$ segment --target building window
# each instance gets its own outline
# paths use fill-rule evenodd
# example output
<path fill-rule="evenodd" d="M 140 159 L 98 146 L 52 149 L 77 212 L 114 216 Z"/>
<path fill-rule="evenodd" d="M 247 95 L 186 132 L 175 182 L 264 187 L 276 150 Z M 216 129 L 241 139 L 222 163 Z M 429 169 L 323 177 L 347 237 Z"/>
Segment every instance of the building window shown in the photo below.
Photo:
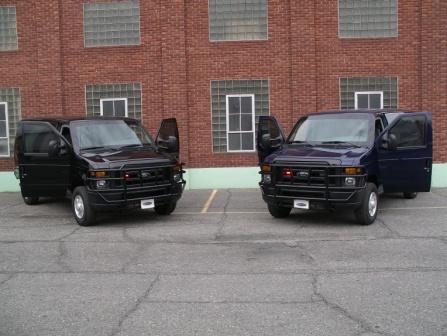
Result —
<path fill-rule="evenodd" d="M 269 115 L 269 80 L 223 80 L 221 81 L 211 81 L 212 124 L 213 146 L 213 152 L 220 153 L 235 151 L 254 150 L 254 145 L 249 146 L 254 140 L 247 133 L 254 135 L 258 121 L 258 117 L 262 115 Z"/>
<path fill-rule="evenodd" d="M 113 98 L 111 99 L 102 99 L 100 100 L 101 108 L 101 116 L 120 117 L 127 117 L 128 115 L 127 108 L 128 110 L 127 98 Z"/>
<path fill-rule="evenodd" d="M 123 83 L 121 84 L 109 84 L 87 85 L 86 88 L 86 112 L 87 116 L 125 116 L 136 119 L 141 119 L 141 83 Z"/>
<path fill-rule="evenodd" d="M 383 93 L 382 91 L 378 91 L 366 92 L 363 91 L 359 92 L 355 92 L 355 109 L 383 109 Z"/>
<path fill-rule="evenodd" d="M 368 108 L 383 108 L 394 109 L 398 108 L 398 81 L 397 77 L 348 77 L 344 78 L 340 78 L 340 107 L 343 109 Z"/>
<path fill-rule="evenodd" d="M 10 151 L 9 146 L 9 135 L 8 118 L 8 114 L 7 103 L 5 102 L 0 102 L 0 157 L 9 156 Z"/>
<path fill-rule="evenodd" d="M 10 6 L 2 6 L 0 9 L 0 51 L 9 51 L 18 49 L 17 34 L 16 9 L 16 7 Z"/>
<path fill-rule="evenodd" d="M 397 37 L 398 33 L 398 0 L 339 0 L 339 36 L 342 38 L 378 38 Z"/>
<path fill-rule="evenodd" d="M 0 88 L 0 157 L 9 157 L 14 147 L 14 143 L 17 126 L 20 119 L 20 111 L 21 107 L 20 92 L 19 88 Z"/>
<path fill-rule="evenodd" d="M 255 117 L 254 94 L 249 95 L 227 95 L 226 98 L 227 130 L 227 152 L 242 151 L 254 151 L 255 135 Z"/>
<path fill-rule="evenodd" d="M 97 3 L 84 3 L 84 41 L 85 47 L 107 46 L 126 45 L 140 45 L 140 9 L 138 0 L 131 0 L 129 1 L 124 1 Z"/>
<path fill-rule="evenodd" d="M 268 38 L 268 0 L 209 0 L 209 37 L 211 41 L 267 40 Z"/>

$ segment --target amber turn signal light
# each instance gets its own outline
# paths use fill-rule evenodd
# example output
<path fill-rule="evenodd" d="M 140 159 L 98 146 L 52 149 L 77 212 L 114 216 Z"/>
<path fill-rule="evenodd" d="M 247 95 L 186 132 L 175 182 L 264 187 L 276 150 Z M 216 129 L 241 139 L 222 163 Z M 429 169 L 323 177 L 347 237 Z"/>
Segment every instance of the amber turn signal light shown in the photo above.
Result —
<path fill-rule="evenodd" d="M 271 173 L 271 166 L 267 164 L 263 164 L 262 166 L 261 164 L 261 171 L 264 173 Z"/>
<path fill-rule="evenodd" d="M 90 173 L 90 177 L 94 177 L 99 178 L 105 177 L 107 176 L 107 172 L 103 171 L 93 171 L 91 172 Z"/>
<path fill-rule="evenodd" d="M 344 168 L 343 170 L 344 174 L 354 175 L 359 174 L 361 173 L 362 169 L 358 167 L 347 167 L 349 168 Z"/>

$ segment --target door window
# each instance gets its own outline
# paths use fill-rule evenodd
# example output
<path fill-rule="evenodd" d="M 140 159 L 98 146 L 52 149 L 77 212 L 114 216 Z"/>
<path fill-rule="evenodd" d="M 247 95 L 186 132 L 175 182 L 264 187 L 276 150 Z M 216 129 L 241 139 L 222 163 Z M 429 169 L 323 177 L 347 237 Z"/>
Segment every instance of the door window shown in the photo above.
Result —
<path fill-rule="evenodd" d="M 372 91 L 370 92 L 356 92 L 355 95 L 355 109 L 383 109 L 383 92 L 381 91 Z"/>
<path fill-rule="evenodd" d="M 8 116 L 7 103 L 0 103 L 0 156 L 3 157 L 9 156 L 9 137 Z"/>
<path fill-rule="evenodd" d="M 426 123 L 426 119 L 423 115 L 416 116 L 403 116 L 389 132 L 396 137 L 397 141 L 397 148 L 416 147 L 426 146 L 425 135 Z"/>
<path fill-rule="evenodd" d="M 102 99 L 100 100 L 101 108 L 101 116 L 114 117 L 127 117 L 128 115 L 128 105 L 127 98 L 114 98 L 110 99 Z"/>
<path fill-rule="evenodd" d="M 59 138 L 55 132 L 51 129 L 49 125 L 42 123 L 32 123 L 24 124 L 23 130 L 24 142 L 23 140 L 24 150 L 24 154 L 48 154 L 49 141 L 54 140 L 58 142 Z"/>
<path fill-rule="evenodd" d="M 255 133 L 255 120 L 254 95 L 228 95 L 226 100 L 227 106 L 227 144 L 228 152 L 247 151 L 254 151 Z"/>

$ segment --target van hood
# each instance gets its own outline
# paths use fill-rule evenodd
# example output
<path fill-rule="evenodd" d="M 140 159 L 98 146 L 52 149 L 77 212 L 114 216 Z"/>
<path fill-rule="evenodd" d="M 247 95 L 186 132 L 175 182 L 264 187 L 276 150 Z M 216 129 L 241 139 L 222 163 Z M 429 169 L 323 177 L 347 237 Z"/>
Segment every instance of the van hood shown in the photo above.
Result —
<path fill-rule="evenodd" d="M 276 163 L 282 161 L 292 162 L 295 161 L 308 161 L 326 162 L 332 165 L 358 165 L 361 157 L 370 149 L 364 147 L 358 148 L 344 148 L 333 146 L 314 146 L 314 147 L 302 145 L 286 145 L 281 149 L 268 156 L 264 161 L 268 163 Z"/>
<path fill-rule="evenodd" d="M 170 164 L 174 163 L 174 159 L 171 158 L 164 154 L 159 153 L 152 150 L 143 149 L 139 150 L 128 150 L 130 149 L 118 150 L 110 149 L 98 152 L 83 152 L 79 155 L 86 160 L 95 169 L 121 169 L 125 165 L 131 166 L 133 165 L 137 166 L 145 165 Z"/>

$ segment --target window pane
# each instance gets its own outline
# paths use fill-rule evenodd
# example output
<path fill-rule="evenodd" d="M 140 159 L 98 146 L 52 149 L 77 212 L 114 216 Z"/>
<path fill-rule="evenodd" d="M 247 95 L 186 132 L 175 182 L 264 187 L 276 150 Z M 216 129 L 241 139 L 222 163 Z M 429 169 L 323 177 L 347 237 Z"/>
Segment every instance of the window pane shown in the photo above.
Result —
<path fill-rule="evenodd" d="M 380 109 L 381 107 L 381 95 L 379 94 L 371 94 L 370 97 L 370 108 L 376 108 Z"/>
<path fill-rule="evenodd" d="M 228 102 L 228 108 L 229 114 L 240 114 L 240 98 L 238 97 L 229 97 Z"/>
<path fill-rule="evenodd" d="M 418 117 L 404 117 L 398 121 L 396 125 L 392 128 L 391 133 L 396 136 L 397 140 L 398 147 L 404 147 L 421 146 L 425 145 L 425 118 L 422 116 Z"/>
<path fill-rule="evenodd" d="M 367 109 L 369 108 L 368 101 L 368 94 L 358 94 L 357 97 L 357 108 L 360 109 Z"/>
<path fill-rule="evenodd" d="M 268 35 L 267 29 L 268 25 L 267 0 L 209 0 L 209 16 L 210 40 L 248 40 L 267 39 Z"/>
<path fill-rule="evenodd" d="M 339 28 L 341 37 L 354 38 L 383 37 L 394 37 L 398 35 L 397 12 L 398 0 L 339 0 Z"/>
<path fill-rule="evenodd" d="M 84 34 L 86 47 L 114 45 L 131 45 L 140 44 L 140 8 L 138 0 L 127 0 L 129 1 L 84 3 Z"/>
<path fill-rule="evenodd" d="M 116 100 L 118 101 L 114 101 L 115 111 L 115 116 L 120 117 L 125 117 L 125 107 L 126 103 L 125 100 Z"/>
<path fill-rule="evenodd" d="M 1 121 L 0 119 L 0 138 L 5 137 L 7 136 L 6 127 L 6 121 Z"/>
<path fill-rule="evenodd" d="M 25 141 L 24 144 L 24 149 L 26 153 L 48 153 L 48 145 L 51 140 L 58 140 L 58 138 L 47 125 L 30 125 L 28 124 L 24 126 Z"/>
<path fill-rule="evenodd" d="M 8 139 L 0 139 L 0 155 L 5 156 L 9 155 L 8 150 Z"/>
<path fill-rule="evenodd" d="M 114 102 L 112 101 L 104 101 L 102 102 L 103 106 L 103 116 L 114 116 Z"/>
<path fill-rule="evenodd" d="M 14 50 L 18 49 L 17 38 L 16 8 L 9 6 L 2 6 L 0 9 L 0 51 Z"/>
<path fill-rule="evenodd" d="M 254 144 L 253 133 L 243 133 L 242 136 L 242 149 L 245 150 L 254 150 Z"/>
<path fill-rule="evenodd" d="M 250 97 L 242 97 L 241 100 L 241 113 L 253 114 L 252 113 L 252 98 Z"/>
<path fill-rule="evenodd" d="M 253 125 L 252 120 L 253 122 L 252 115 L 250 114 L 243 114 L 242 117 L 242 131 L 252 131 L 253 129 Z"/>
<path fill-rule="evenodd" d="M 228 148 L 229 146 L 228 150 L 232 150 L 234 151 L 241 150 L 241 137 L 240 133 L 231 133 L 233 134 L 228 134 L 229 139 Z"/>
<path fill-rule="evenodd" d="M 5 106 L 4 104 L 0 104 L 0 121 L 2 120 L 6 120 L 6 111 Z"/>
<path fill-rule="evenodd" d="M 240 115 L 229 115 L 229 131 L 240 131 Z"/>

